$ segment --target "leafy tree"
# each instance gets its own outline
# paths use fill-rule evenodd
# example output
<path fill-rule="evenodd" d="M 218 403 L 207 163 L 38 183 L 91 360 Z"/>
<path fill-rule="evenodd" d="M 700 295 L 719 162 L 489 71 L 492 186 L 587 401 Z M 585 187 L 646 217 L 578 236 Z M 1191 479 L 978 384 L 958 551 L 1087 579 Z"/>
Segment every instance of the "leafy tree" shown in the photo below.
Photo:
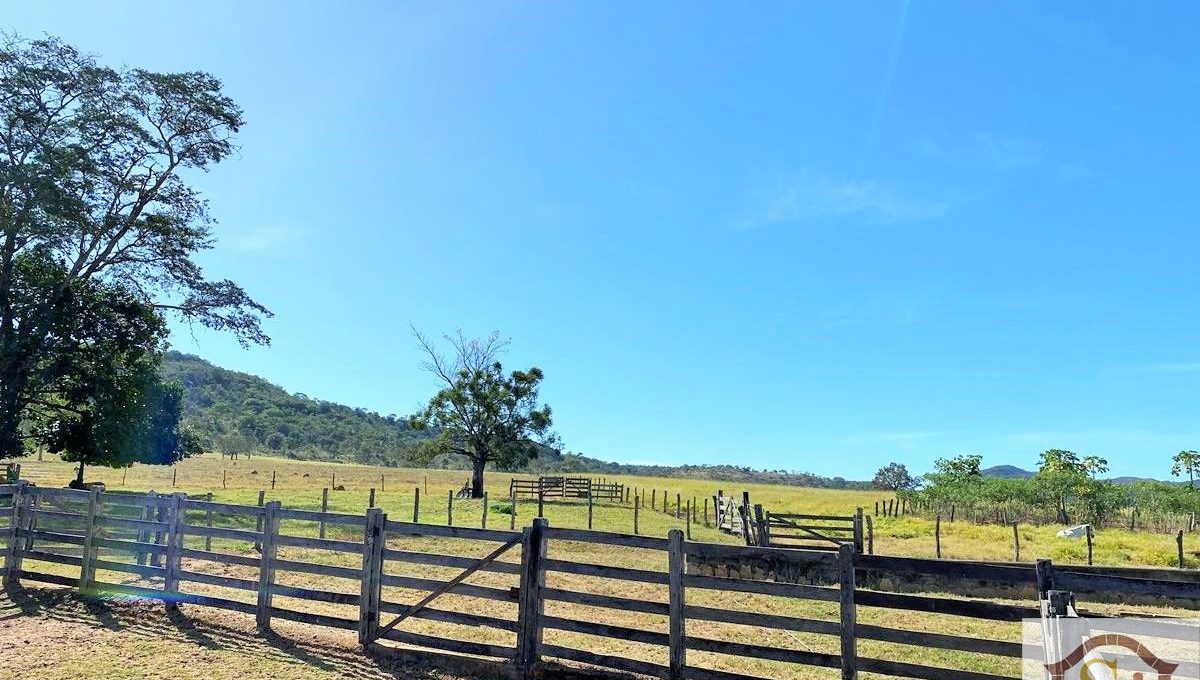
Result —
<path fill-rule="evenodd" d="M 438 436 L 430 442 L 429 453 L 451 453 L 467 457 L 472 463 L 472 497 L 483 497 L 484 470 L 490 462 L 502 469 L 515 469 L 537 453 L 538 447 L 533 438 L 547 446 L 558 441 L 551 429 L 551 408 L 547 405 L 538 406 L 538 388 L 544 376 L 538 367 L 506 375 L 497 357 L 509 344 L 494 333 L 484 340 L 468 339 L 461 333 L 445 337 L 454 350 L 454 358 L 447 358 L 421 333 L 413 329 L 421 349 L 428 358 L 423 367 L 434 375 L 442 386 L 422 411 L 411 418 L 413 428 L 435 430 Z"/>
<path fill-rule="evenodd" d="M 917 487 L 917 482 L 909 473 L 905 465 L 896 462 L 892 462 L 876 471 L 873 483 L 876 488 L 897 491 L 909 490 Z"/>
<path fill-rule="evenodd" d="M 131 296 L 144 310 L 173 313 L 190 322 L 233 333 L 243 343 L 268 343 L 259 320 L 271 314 L 231 281 L 207 279 L 193 256 L 212 245 L 206 202 L 182 177 L 185 172 L 209 169 L 233 151 L 232 136 L 242 124 L 241 110 L 221 91 L 220 82 L 206 73 L 159 73 L 138 69 L 116 71 L 54 38 L 30 41 L 0 36 L 0 456 L 23 456 L 29 432 L 22 429 L 38 408 L 68 413 L 53 390 L 74 378 L 81 337 L 88 337 L 87 320 L 79 317 L 78 294 Z M 110 366 L 133 366 L 125 358 L 113 357 Z M 101 414 L 93 411 L 90 432 Z M 78 440 L 62 431 L 64 442 Z"/>
<path fill-rule="evenodd" d="M 964 480 L 981 476 L 982 456 L 977 454 L 965 454 L 946 459 L 939 459 L 935 461 L 935 466 L 938 473 L 954 479 Z"/>
<path fill-rule="evenodd" d="M 1171 470 L 1172 476 L 1178 476 L 1186 472 L 1189 479 L 1189 487 L 1195 490 L 1195 478 L 1197 471 L 1200 471 L 1200 454 L 1193 450 L 1181 451 L 1173 457 L 1173 465 Z"/>

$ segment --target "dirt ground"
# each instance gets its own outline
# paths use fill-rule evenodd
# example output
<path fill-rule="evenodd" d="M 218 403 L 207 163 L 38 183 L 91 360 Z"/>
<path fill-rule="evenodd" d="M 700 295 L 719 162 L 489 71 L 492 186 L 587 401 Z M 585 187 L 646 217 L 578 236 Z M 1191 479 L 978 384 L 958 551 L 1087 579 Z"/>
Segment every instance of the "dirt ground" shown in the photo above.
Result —
<path fill-rule="evenodd" d="M 462 680 L 427 667 L 408 664 L 392 659 L 373 659 L 361 653 L 352 634 L 281 622 L 272 623 L 276 632 L 263 636 L 256 631 L 252 616 L 184 605 L 172 612 L 161 603 L 124 598 L 100 600 L 85 599 L 66 589 L 29 589 L 0 593 L 0 680 L 28 678 L 63 680 L 82 678 L 198 678 L 222 680 L 365 678 L 378 679 Z"/>

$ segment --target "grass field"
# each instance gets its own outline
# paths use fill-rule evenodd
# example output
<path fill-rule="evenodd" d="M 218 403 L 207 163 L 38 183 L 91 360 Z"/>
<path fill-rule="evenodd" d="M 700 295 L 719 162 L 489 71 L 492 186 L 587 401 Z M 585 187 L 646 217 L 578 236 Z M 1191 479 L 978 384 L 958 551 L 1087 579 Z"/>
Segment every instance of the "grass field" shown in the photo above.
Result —
<path fill-rule="evenodd" d="M 359 513 L 365 509 L 370 488 L 376 488 L 376 503 L 394 519 L 411 520 L 415 487 L 421 487 L 421 521 L 445 524 L 448 492 L 461 487 L 467 475 L 460 471 L 406 470 L 261 458 L 233 461 L 204 455 L 171 468 L 135 466 L 122 479 L 123 471 L 91 470 L 87 479 L 106 481 L 111 489 L 212 492 L 215 500 L 253 505 L 259 491 L 291 508 L 320 509 L 321 489 L 335 483 L 347 489 L 330 493 L 330 510 Z M 176 620 L 162 619 L 152 627 L 173 629 L 165 638 L 150 632 L 111 641 L 131 663 L 170 668 L 159 659 L 186 658 L 189 644 L 202 659 L 212 659 L 211 680 L 276 677 L 401 676 L 410 670 L 384 670 L 360 660 L 343 668 L 320 661 L 316 652 L 305 652 L 304 674 L 285 670 L 296 658 L 287 648 L 294 629 L 302 642 L 316 635 L 325 654 L 336 657 L 354 641 L 326 642 L 343 634 L 281 623 L 281 639 L 229 644 L 214 650 L 204 642 L 220 634 L 191 635 L 187 630 L 244 630 L 253 623 L 243 616 L 184 605 Z M 876 493 L 678 480 L 618 477 L 613 479 L 661 496 L 703 499 L 722 487 L 728 494 L 748 490 L 753 500 L 775 511 L 844 514 L 873 505 Z M 861 607 L 858 621 L 900 628 L 1015 641 L 1020 639 L 1020 625 Z M 1020 675 L 1017 660 L 861 640 L 861 655 L 1009 675 Z M 690 589 L 689 604 L 836 621 L 837 603 Z M 698 621 L 689 623 L 688 635 L 837 654 L 837 638 Z M 943 526 L 943 553 L 950 558 L 1007 559 L 1012 529 L 971 526 L 961 522 Z M 664 552 L 555 541 L 551 547 L 552 557 L 590 563 L 664 570 Z M 876 554 L 932 556 L 932 528 L 919 519 L 879 519 L 876 523 Z M 837 671 L 690 651 L 688 663 L 783 680 L 837 677 Z M 34 635 L 46 622 L 91 629 L 99 636 L 110 636 L 111 627 L 86 616 L 70 614 L 82 605 L 68 599 L 33 615 L 7 619 L 0 643 Z M 1097 536 L 1097 556 L 1107 563 L 1129 563 L 1172 548 L 1169 537 L 1104 531 Z M 665 664 L 665 650 L 634 642 L 547 630 L 546 642 Z M 608 579 L 553 573 L 547 575 L 550 587 L 666 602 L 663 586 L 620 581 L 618 592 Z M 665 632 L 664 617 L 548 601 L 546 614 Z M 495 628 L 466 628 L 424 620 L 408 620 L 403 626 L 409 631 L 512 646 L 514 634 Z M 493 546 L 449 539 L 410 538 L 393 540 L 392 548 L 481 557 Z M 1029 528 L 1023 537 L 1022 558 L 1048 555 L 1060 562 L 1073 544 L 1052 538 L 1054 528 Z M 63 486 L 72 476 L 72 465 L 47 459 L 22 461 L 24 476 L 43 486 Z M 438 599 L 439 608 L 515 619 L 516 605 L 448 595 Z M 488 474 L 487 486 L 492 499 L 488 526 L 506 528 L 510 517 L 503 513 L 510 474 Z M 575 501 L 545 505 L 551 527 L 586 527 L 586 503 Z M 278 581 L 284 585 L 357 593 L 357 582 L 289 572 Z M 595 529 L 631 532 L 633 516 L 628 506 L 596 504 Z M 358 556 L 286 547 L 280 558 L 359 567 Z M 642 534 L 660 536 L 683 524 L 673 514 L 642 510 L 639 523 Z M 358 612 L 350 607 L 277 597 L 276 605 L 353 619 Z M 443 579 L 455 576 L 457 569 L 389 563 L 388 573 Z M 185 560 L 184 568 L 253 580 L 256 569 Z M 479 526 L 483 504 L 479 501 L 454 501 L 454 525 Z M 517 585 L 516 575 L 481 572 L 468 582 L 506 588 Z M 252 601 L 253 592 L 221 590 L 189 582 L 184 590 Z M 412 603 L 424 594 L 418 591 L 385 587 L 384 601 Z M 693 540 L 735 542 L 741 540 L 702 526 L 693 526 Z M 1162 607 L 1124 607 L 1092 606 L 1098 611 L 1148 611 L 1162 616 L 1187 613 Z M 536 501 L 519 503 L 517 526 L 526 525 L 536 513 Z M 70 657 L 48 663 L 55 673 L 78 661 L 79 646 L 63 651 Z M 248 544 L 214 540 L 214 550 L 252 554 Z M 276 675 L 254 675 L 254 658 L 281 665 Z M 101 571 L 97 577 L 111 583 L 138 583 L 130 574 Z M 311 523 L 285 523 L 285 534 L 314 535 Z M 330 526 L 329 537 L 359 540 L 361 531 Z M 117 669 L 99 665 L 89 677 L 123 677 Z M 71 568 L 36 562 L 38 570 L 53 571 Z M 1106 541 L 1116 546 L 1126 539 L 1130 547 L 1105 551 Z M 509 553 L 502 560 L 516 562 L 520 556 Z"/>
<path fill-rule="evenodd" d="M 95 468 L 88 471 L 87 480 L 105 481 L 111 489 L 212 492 L 215 500 L 254 504 L 258 490 L 266 490 L 266 498 L 295 508 L 320 509 L 321 488 L 342 485 L 347 490 L 330 492 L 330 509 L 343 512 L 361 512 L 367 507 L 369 488 L 376 488 L 376 503 L 394 519 L 412 519 L 414 489 L 421 486 L 421 521 L 446 523 L 448 491 L 459 489 L 469 475 L 462 471 L 386 468 L 331 463 L 301 462 L 260 456 L 234 461 L 210 454 L 184 461 L 176 467 L 135 465 L 128 471 Z M 821 489 L 680 479 L 608 476 L 650 497 L 653 489 L 660 508 L 664 492 L 673 511 L 677 494 L 686 502 L 694 497 L 699 507 L 721 487 L 728 495 L 749 491 L 752 501 L 773 512 L 851 515 L 858 506 L 872 513 L 875 501 L 887 496 L 884 492 Z M 1174 535 L 1109 528 L 1095 532 L 1093 562 L 1104 565 L 1177 566 L 1177 549 Z M 943 558 L 1009 561 L 1014 559 L 1011 527 L 942 521 Z M 934 557 L 934 522 L 916 517 L 891 518 L 875 517 L 874 521 L 876 554 L 921 557 Z M 1048 558 L 1062 564 L 1087 562 L 1084 540 L 1056 538 L 1057 526 L 1020 526 L 1022 562 Z M 37 483 L 61 486 L 73 478 L 73 466 L 47 457 L 45 461 L 23 460 L 23 476 Z M 594 510 L 594 528 L 632 533 L 633 523 L 630 507 L 599 503 Z M 547 504 L 545 513 L 552 526 L 586 528 L 586 504 L 576 501 Z M 640 533 L 657 536 L 684 525 L 671 515 L 643 510 L 639 516 Z M 487 473 L 486 484 L 493 507 L 506 506 L 510 473 Z M 482 518 L 481 501 L 455 501 L 454 524 L 478 526 Z M 1200 567 L 1200 535 L 1185 535 L 1185 564 L 1190 568 Z M 738 540 L 701 525 L 693 525 L 693 540 L 732 541 Z M 523 498 L 518 507 L 518 525 L 526 525 L 536 513 L 536 501 Z M 508 516 L 489 511 L 491 526 L 507 526 Z"/>

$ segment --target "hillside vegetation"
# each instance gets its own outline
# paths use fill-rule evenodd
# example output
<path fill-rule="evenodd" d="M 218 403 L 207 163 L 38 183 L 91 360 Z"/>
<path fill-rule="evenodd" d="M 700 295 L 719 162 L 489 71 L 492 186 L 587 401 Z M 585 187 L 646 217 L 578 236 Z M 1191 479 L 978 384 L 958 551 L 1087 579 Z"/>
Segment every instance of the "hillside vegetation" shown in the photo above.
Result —
<path fill-rule="evenodd" d="M 405 415 L 385 415 L 289 392 L 258 376 L 221 368 L 197 356 L 171 351 L 165 357 L 159 370 L 166 381 L 178 381 L 184 389 L 184 421 L 200 435 L 205 451 L 240 454 L 262 452 L 293 459 L 353 463 L 391 467 L 425 467 L 439 469 L 467 469 L 467 460 L 457 456 L 423 457 L 420 448 L 432 433 L 411 429 Z M 744 466 L 722 465 L 634 465 L 611 462 L 541 446 L 538 455 L 515 471 L 533 473 L 587 473 L 699 479 L 823 488 L 869 488 L 871 484 L 784 470 L 758 470 Z"/>

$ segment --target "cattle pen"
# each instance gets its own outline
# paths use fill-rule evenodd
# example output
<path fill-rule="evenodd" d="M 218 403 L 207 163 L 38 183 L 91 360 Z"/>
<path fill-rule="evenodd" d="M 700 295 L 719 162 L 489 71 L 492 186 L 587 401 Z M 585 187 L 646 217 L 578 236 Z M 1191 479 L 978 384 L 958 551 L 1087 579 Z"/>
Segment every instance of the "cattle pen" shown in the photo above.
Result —
<path fill-rule="evenodd" d="M 520 532 L 396 521 L 379 508 L 351 514 L 284 508 L 277 500 L 258 506 L 211 502 L 178 494 L 134 494 L 35 487 L 24 482 L 1 487 L 6 588 L 29 582 L 76 588 L 87 594 L 118 594 L 230 610 L 252 616 L 265 632 L 274 618 L 351 631 L 371 653 L 438 654 L 439 661 L 515 677 L 534 677 L 558 666 L 677 680 L 746 680 L 793 677 L 797 668 L 816 668 L 848 680 L 862 673 L 932 680 L 997 680 L 1020 677 L 1021 642 L 972 634 L 909 629 L 890 623 L 897 612 L 960 620 L 962 626 L 1073 614 L 1054 605 L 1068 591 L 1077 596 L 1116 592 L 1190 603 L 1200 602 L 1200 584 L 1193 580 L 1145 579 L 1091 573 L 1042 561 L 1030 568 L 866 555 L 848 541 L 829 551 L 692 542 L 678 528 L 658 537 L 552 527 L 541 517 Z M 878 573 L 1000 583 L 1033 590 L 1034 604 L 900 593 L 876 586 Z M 1161 625 L 1164 638 L 1193 633 L 1165 618 Z M 604 560 L 580 561 L 587 547 L 602 547 Z M 946 665 L 929 663 L 932 649 Z"/>

